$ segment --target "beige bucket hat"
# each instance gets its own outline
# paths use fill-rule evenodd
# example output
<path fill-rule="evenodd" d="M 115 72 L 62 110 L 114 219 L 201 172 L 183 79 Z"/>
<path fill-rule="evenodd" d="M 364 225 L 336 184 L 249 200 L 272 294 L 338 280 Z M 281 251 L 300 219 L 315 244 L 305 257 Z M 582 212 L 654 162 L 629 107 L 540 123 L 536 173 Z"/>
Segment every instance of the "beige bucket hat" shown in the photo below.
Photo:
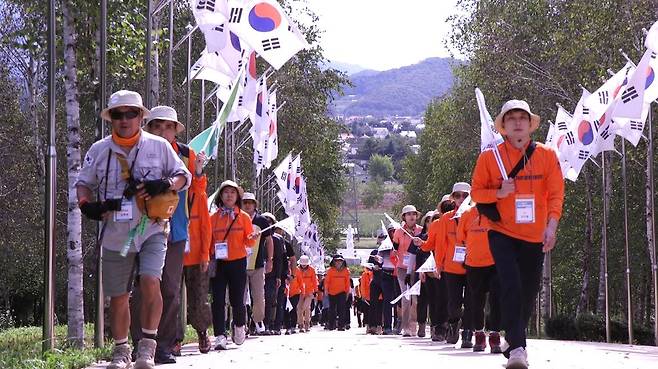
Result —
<path fill-rule="evenodd" d="M 142 99 L 141 95 L 136 92 L 128 90 L 120 90 L 113 93 L 109 98 L 108 105 L 105 109 L 101 111 L 101 116 L 104 120 L 111 121 L 110 110 L 119 107 L 135 107 L 141 109 L 143 112 L 143 117 L 148 118 L 150 114 L 150 110 L 143 106 Z"/>
<path fill-rule="evenodd" d="M 156 106 L 150 110 L 150 114 L 146 122 L 147 128 L 153 120 L 158 120 L 171 121 L 176 122 L 176 132 L 180 133 L 184 131 L 185 127 L 178 119 L 176 110 L 174 108 L 167 106 Z"/>
<path fill-rule="evenodd" d="M 417 214 L 417 216 L 419 216 L 421 215 L 414 205 L 407 205 L 403 207 L 401 213 L 400 212 L 400 217 L 402 220 L 405 214 L 413 212 Z"/>
<path fill-rule="evenodd" d="M 503 135 L 506 135 L 505 131 L 503 127 L 503 121 L 504 115 L 508 112 L 512 110 L 522 110 L 526 112 L 530 115 L 530 133 L 534 132 L 538 127 L 540 122 L 540 117 L 537 115 L 532 113 L 527 102 L 523 100 L 508 100 L 503 106 L 500 113 L 496 118 L 494 123 L 495 129 Z"/>

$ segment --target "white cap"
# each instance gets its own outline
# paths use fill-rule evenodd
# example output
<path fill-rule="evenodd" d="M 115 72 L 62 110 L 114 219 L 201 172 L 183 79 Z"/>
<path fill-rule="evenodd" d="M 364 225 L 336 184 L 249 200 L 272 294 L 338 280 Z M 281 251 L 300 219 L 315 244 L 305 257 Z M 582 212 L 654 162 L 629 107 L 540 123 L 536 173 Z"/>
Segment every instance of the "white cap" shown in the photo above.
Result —
<path fill-rule="evenodd" d="M 128 90 L 120 90 L 115 92 L 111 95 L 109 99 L 108 106 L 101 112 L 101 116 L 104 120 L 111 121 L 111 118 L 109 112 L 113 109 L 119 107 L 135 107 L 141 109 L 143 112 L 143 117 L 146 118 L 150 116 L 150 112 L 147 108 L 143 106 L 142 99 L 141 95 L 136 92 Z"/>
<path fill-rule="evenodd" d="M 452 189 L 452 193 L 459 192 L 465 192 L 470 194 L 471 188 L 470 184 L 469 184 L 465 182 L 458 182 L 454 184 Z"/>
<path fill-rule="evenodd" d="M 172 121 L 176 123 L 176 132 L 179 133 L 184 131 L 185 127 L 178 119 L 176 110 L 174 108 L 167 106 L 156 106 L 150 110 L 150 115 L 146 122 L 147 127 L 151 121 L 156 120 Z"/>

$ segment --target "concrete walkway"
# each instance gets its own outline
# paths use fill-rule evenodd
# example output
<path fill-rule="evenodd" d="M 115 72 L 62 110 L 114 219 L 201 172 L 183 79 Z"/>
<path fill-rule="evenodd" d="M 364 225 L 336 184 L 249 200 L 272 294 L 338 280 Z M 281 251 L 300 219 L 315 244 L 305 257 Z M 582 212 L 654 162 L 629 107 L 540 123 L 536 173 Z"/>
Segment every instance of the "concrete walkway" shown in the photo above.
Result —
<path fill-rule="evenodd" d="M 177 364 L 159 365 L 163 369 L 201 369 L 230 368 L 234 369 L 275 368 L 308 368 L 319 369 L 356 368 L 360 369 L 407 368 L 427 369 L 438 368 L 458 369 L 503 368 L 506 361 L 502 355 L 494 355 L 487 353 L 474 353 L 470 350 L 456 348 L 452 345 L 432 343 L 428 338 L 403 338 L 399 336 L 366 336 L 362 327 L 343 332 L 334 331 L 328 332 L 316 327 L 309 333 L 286 336 L 251 337 L 240 347 L 231 344 L 228 351 L 199 354 L 196 344 L 186 345 Z M 622 369 L 658 368 L 658 347 L 543 340 L 530 340 L 528 349 L 530 369 L 564 369 L 571 368 Z M 100 363 L 89 368 L 99 369 L 107 367 L 107 363 Z"/>

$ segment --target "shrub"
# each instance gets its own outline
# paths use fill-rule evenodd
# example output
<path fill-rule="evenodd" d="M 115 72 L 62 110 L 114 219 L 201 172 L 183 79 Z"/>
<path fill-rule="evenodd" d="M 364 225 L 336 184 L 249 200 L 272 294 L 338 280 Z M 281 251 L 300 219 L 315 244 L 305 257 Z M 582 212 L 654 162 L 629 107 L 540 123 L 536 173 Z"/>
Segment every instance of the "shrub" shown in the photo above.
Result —
<path fill-rule="evenodd" d="M 557 315 L 553 317 L 546 320 L 545 327 L 545 332 L 548 337 L 561 340 L 578 340 L 578 333 L 574 319 L 572 317 L 564 315 Z"/>

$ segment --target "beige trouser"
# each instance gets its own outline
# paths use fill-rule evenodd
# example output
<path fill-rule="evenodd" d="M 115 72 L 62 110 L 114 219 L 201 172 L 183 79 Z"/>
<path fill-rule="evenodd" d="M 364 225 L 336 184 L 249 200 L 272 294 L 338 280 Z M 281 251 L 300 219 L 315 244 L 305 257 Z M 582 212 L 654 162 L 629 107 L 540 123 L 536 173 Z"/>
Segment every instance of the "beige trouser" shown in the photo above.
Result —
<path fill-rule="evenodd" d="M 299 302 L 297 306 L 297 317 L 298 325 L 305 328 L 310 327 L 311 313 L 310 306 L 311 308 L 311 303 L 313 298 L 313 294 L 309 294 L 305 295 L 301 294 Z"/>
<path fill-rule="evenodd" d="M 252 310 L 252 318 L 255 323 L 263 322 L 265 313 L 265 295 L 264 291 L 265 281 L 265 275 L 264 268 L 260 268 L 247 271 L 248 289 L 245 289 L 245 301 L 246 299 L 246 294 L 251 292 Z"/>
<path fill-rule="evenodd" d="M 417 316 L 416 312 L 417 296 L 412 296 L 411 300 L 407 300 L 405 297 L 401 299 L 402 310 L 401 315 L 401 328 L 410 332 L 415 328 Z M 405 280 L 407 268 L 398 268 L 397 273 L 397 277 L 400 288 L 402 292 L 406 291 L 409 287 L 406 285 Z M 411 274 L 412 279 L 411 283 L 414 284 L 414 274 Z"/>

